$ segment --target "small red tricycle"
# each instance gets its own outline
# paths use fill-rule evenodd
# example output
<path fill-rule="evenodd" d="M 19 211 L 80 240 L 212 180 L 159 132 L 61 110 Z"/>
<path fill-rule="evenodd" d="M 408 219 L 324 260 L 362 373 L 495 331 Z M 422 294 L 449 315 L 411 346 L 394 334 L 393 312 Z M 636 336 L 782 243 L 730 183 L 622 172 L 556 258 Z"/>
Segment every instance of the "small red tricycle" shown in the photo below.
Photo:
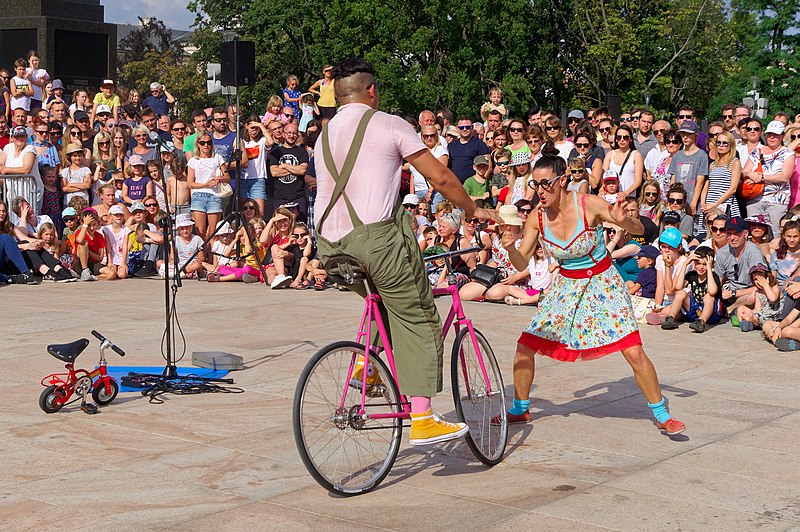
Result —
<path fill-rule="evenodd" d="M 119 386 L 115 379 L 107 374 L 105 352 L 109 348 L 121 356 L 125 355 L 124 351 L 93 329 L 90 333 L 100 341 L 100 360 L 97 368 L 92 371 L 74 368 L 74 361 L 89 344 L 89 340 L 84 338 L 67 344 L 52 344 L 47 347 L 48 353 L 66 363 L 68 373 L 52 374 L 42 379 L 41 384 L 46 387 L 39 399 L 39 406 L 45 413 L 55 413 L 68 404 L 81 400 L 81 410 L 89 414 L 97 413 L 97 405 L 85 401 L 90 391 L 94 402 L 103 406 L 111 403 L 118 394 Z"/>

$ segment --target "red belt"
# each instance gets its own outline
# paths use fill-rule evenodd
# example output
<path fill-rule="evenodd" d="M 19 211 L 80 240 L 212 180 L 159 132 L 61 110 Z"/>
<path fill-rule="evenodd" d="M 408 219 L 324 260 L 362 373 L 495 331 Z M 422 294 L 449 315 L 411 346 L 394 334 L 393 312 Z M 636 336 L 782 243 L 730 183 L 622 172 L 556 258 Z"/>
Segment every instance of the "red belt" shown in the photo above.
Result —
<path fill-rule="evenodd" d="M 612 264 L 609 255 L 606 255 L 600 262 L 590 268 L 584 269 L 571 269 L 559 268 L 560 273 L 565 277 L 575 279 L 589 278 L 595 275 L 603 272 L 609 269 Z"/>

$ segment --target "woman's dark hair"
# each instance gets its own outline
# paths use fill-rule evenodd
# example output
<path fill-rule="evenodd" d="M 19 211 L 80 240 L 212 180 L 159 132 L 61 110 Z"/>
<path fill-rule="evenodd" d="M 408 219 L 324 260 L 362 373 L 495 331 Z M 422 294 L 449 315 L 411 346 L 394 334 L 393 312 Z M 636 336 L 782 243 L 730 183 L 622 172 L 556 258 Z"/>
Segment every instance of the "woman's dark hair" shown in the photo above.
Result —
<path fill-rule="evenodd" d="M 559 153 L 552 140 L 548 140 L 541 149 L 541 156 L 536 162 L 534 166 L 534 170 L 543 169 L 549 170 L 559 177 L 566 173 L 566 163 Z"/>
<path fill-rule="evenodd" d="M 596 132 L 590 121 L 586 120 L 581 120 L 578 124 L 575 129 L 575 134 L 574 138 L 581 136 L 586 136 L 589 140 L 592 148 L 596 144 L 596 140 L 597 136 Z"/>
<path fill-rule="evenodd" d="M 675 140 L 682 141 L 678 132 L 674 130 L 668 130 L 664 135 L 664 141 L 666 145 L 669 141 L 673 141 Z"/>
<path fill-rule="evenodd" d="M 4 234 L 13 235 L 14 233 L 14 225 L 10 221 L 10 213 L 11 211 L 6 201 L 1 199 L 0 201 L 6 208 L 6 219 L 0 225 L 0 234 Z"/>
<path fill-rule="evenodd" d="M 667 194 L 668 198 L 670 194 L 677 193 L 682 195 L 685 202 L 688 196 L 686 189 L 682 183 L 673 183 L 668 187 Z"/>
<path fill-rule="evenodd" d="M 788 245 L 783 237 L 783 233 L 790 229 L 794 229 L 800 231 L 800 220 L 794 220 L 795 216 L 791 216 L 782 224 L 781 231 L 781 236 L 779 242 L 779 246 L 776 252 L 777 257 L 780 261 L 785 258 L 788 251 Z"/>
<path fill-rule="evenodd" d="M 632 151 L 635 150 L 634 145 L 634 137 L 633 128 L 627 124 L 623 124 L 617 127 L 615 134 L 614 141 L 613 145 L 614 149 L 619 149 L 619 145 L 616 137 L 621 132 L 619 131 L 624 131 L 628 133 L 630 138 L 628 140 L 628 149 Z"/>

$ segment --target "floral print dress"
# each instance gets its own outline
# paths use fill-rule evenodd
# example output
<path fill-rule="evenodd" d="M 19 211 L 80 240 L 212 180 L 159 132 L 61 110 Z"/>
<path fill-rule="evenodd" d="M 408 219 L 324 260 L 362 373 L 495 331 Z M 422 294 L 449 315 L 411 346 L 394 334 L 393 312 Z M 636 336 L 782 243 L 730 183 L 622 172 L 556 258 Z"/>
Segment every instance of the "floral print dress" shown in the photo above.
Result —
<path fill-rule="evenodd" d="M 539 302 L 538 310 L 522 333 L 519 342 L 541 354 L 562 361 L 589 360 L 641 344 L 638 326 L 633 311 L 630 298 L 624 289 L 623 281 L 616 269 L 609 263 L 602 233 L 602 227 L 592 227 L 587 223 L 584 210 L 583 217 L 579 216 L 575 234 L 569 242 L 563 242 L 552 236 L 547 236 L 548 231 L 540 213 L 541 241 L 546 253 L 559 262 L 561 269 L 555 277 L 552 287 Z M 577 270 L 574 263 L 583 263 L 591 256 L 599 272 L 589 274 L 584 278 L 565 277 L 563 270 Z M 603 270 L 606 263 L 610 266 Z"/>

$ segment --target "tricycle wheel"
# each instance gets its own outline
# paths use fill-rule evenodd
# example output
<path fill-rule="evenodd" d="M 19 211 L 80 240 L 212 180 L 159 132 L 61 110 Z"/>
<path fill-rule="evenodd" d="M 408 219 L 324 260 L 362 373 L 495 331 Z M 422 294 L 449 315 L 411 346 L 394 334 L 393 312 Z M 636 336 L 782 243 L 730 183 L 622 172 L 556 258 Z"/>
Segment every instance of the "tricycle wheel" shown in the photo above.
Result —
<path fill-rule="evenodd" d="M 62 405 L 56 404 L 56 399 L 63 398 L 64 390 L 59 390 L 59 386 L 52 385 L 45 388 L 41 394 L 39 400 L 39 407 L 46 413 L 54 413 L 61 409 Z"/>
<path fill-rule="evenodd" d="M 101 380 L 92 392 L 92 397 L 95 403 L 99 405 L 105 405 L 109 404 L 114 400 L 118 393 L 119 389 L 117 382 L 113 379 L 109 379 L 110 393 L 106 393 L 106 386 Z"/>

